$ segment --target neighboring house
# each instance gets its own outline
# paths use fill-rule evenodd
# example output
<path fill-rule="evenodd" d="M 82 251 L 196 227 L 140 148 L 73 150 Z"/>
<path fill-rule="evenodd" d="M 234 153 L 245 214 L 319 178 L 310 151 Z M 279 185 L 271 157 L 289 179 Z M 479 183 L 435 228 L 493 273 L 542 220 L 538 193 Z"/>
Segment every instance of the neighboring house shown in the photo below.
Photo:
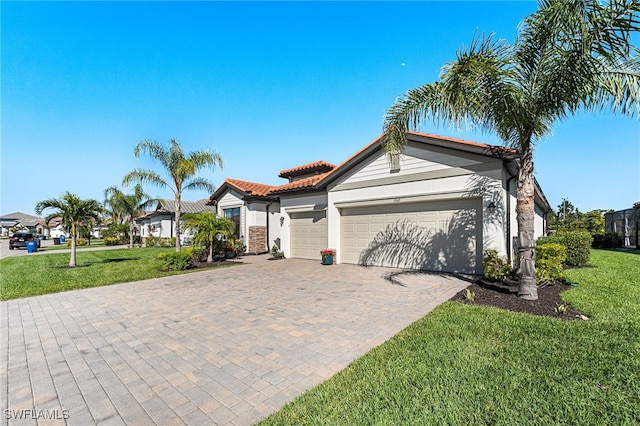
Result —
<path fill-rule="evenodd" d="M 174 200 L 162 199 L 158 201 L 156 208 L 152 211 L 148 212 L 142 217 L 135 219 L 135 223 L 139 226 L 141 236 L 143 243 L 147 237 L 151 236 L 163 238 L 172 238 L 176 236 L 175 223 L 175 207 Z M 190 213 L 196 213 L 206 211 L 216 212 L 215 208 L 206 204 L 206 200 L 200 200 L 196 201 L 181 201 L 181 214 Z M 189 232 L 183 229 L 181 236 L 183 240 L 190 237 Z"/>
<path fill-rule="evenodd" d="M 12 232 L 13 228 L 29 229 L 30 231 L 42 234 L 44 229 L 43 223 L 43 219 L 39 217 L 20 212 L 15 212 L 1 216 L 0 217 L 0 232 L 1 236 L 9 236 Z"/>
<path fill-rule="evenodd" d="M 623 243 L 625 247 L 635 247 L 640 249 L 640 201 L 633 204 L 633 208 L 613 212 L 604 214 L 605 220 L 605 232 L 610 233 L 615 233 L 623 237 Z"/>
<path fill-rule="evenodd" d="M 46 231 L 45 235 L 50 238 L 60 238 L 61 236 L 68 237 L 70 236 L 66 231 L 61 217 L 56 217 L 51 219 L 47 225 Z"/>
<path fill-rule="evenodd" d="M 493 249 L 512 259 L 515 253 L 514 239 L 517 235 L 516 194 L 517 152 L 510 149 L 411 131 L 404 152 L 392 162 L 383 150 L 379 137 L 338 166 L 320 161 L 281 171 L 279 176 L 288 180 L 284 185 L 274 186 L 228 178 L 210 197 L 209 204 L 216 206 L 218 214 L 235 220 L 241 237 L 247 245 L 248 252 L 263 252 L 276 243 L 289 258 L 320 259 L 320 249 L 336 248 L 336 263 L 344 263 L 454 272 L 482 273 L 482 250 Z M 535 237 L 543 235 L 546 228 L 546 214 L 553 211 L 536 181 L 535 186 Z"/>

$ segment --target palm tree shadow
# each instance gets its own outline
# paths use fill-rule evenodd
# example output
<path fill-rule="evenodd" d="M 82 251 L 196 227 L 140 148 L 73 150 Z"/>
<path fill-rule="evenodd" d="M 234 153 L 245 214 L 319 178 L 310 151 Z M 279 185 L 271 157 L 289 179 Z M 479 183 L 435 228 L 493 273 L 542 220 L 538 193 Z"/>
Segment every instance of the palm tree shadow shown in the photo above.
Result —
<path fill-rule="evenodd" d="M 383 274 L 382 278 L 390 282 L 391 284 L 403 287 L 408 287 L 402 280 L 403 278 L 412 277 L 416 278 L 433 276 L 435 277 L 454 278 L 471 283 L 469 284 L 477 282 L 475 275 L 442 272 L 410 270 L 403 270 L 399 271 L 390 272 Z"/>
<path fill-rule="evenodd" d="M 404 218 L 389 224 L 375 236 L 366 249 L 361 252 L 358 264 L 365 266 L 385 266 L 422 271 L 435 271 L 439 273 L 457 274 L 467 281 L 471 279 L 459 274 L 475 274 L 481 272 L 482 252 L 484 244 L 492 244 L 491 238 L 483 238 L 483 226 L 496 226 L 501 229 L 505 210 L 499 184 L 496 180 L 486 176 L 475 175 L 470 177 L 460 206 L 454 210 L 446 222 L 431 226 L 425 226 L 409 218 Z M 482 201 L 493 204 L 493 211 L 489 214 L 483 214 Z M 390 282 L 398 284 L 395 273 L 387 274 Z M 477 200 L 476 206 L 470 206 L 468 200 Z"/>

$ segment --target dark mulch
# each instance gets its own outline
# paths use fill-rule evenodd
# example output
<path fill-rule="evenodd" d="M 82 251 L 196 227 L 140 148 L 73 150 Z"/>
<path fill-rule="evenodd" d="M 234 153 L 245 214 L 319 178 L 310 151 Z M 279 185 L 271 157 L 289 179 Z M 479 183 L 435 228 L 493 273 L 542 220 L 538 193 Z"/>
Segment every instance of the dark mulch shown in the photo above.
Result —
<path fill-rule="evenodd" d="M 571 288 L 568 284 L 558 283 L 538 288 L 538 299 L 534 301 L 523 300 L 517 297 L 517 283 L 513 282 L 502 283 L 479 280 L 467 287 L 474 294 L 473 301 L 468 299 L 466 289 L 457 294 L 450 300 L 473 305 L 491 306 L 515 312 L 527 313 L 532 315 L 553 317 L 566 320 L 583 319 L 587 318 L 560 298 L 560 293 Z"/>

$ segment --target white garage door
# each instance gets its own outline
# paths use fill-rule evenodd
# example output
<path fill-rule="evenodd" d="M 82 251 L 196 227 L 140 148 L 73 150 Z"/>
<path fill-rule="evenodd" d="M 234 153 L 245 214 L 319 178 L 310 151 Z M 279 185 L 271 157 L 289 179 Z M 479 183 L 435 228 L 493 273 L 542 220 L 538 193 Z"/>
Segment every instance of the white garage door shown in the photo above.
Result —
<path fill-rule="evenodd" d="M 327 224 L 325 211 L 306 212 L 292 213 L 290 230 L 291 236 L 291 257 L 295 258 L 314 259 L 321 259 L 320 251 L 327 248 Z"/>
<path fill-rule="evenodd" d="M 465 199 L 463 200 L 439 201 L 415 204 L 400 204 L 369 207 L 345 208 L 341 210 L 342 253 L 341 262 L 355 264 L 453 272 L 476 273 L 481 269 L 482 228 L 481 223 L 481 199 Z"/>

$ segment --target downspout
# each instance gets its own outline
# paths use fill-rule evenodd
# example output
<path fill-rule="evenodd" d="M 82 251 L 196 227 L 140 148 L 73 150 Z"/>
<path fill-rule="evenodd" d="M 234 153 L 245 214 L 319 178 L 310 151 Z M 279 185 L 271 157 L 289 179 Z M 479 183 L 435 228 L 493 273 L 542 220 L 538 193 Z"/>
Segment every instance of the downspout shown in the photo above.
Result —
<path fill-rule="evenodd" d="M 274 203 L 271 200 L 266 206 L 266 249 L 268 253 L 269 251 L 269 244 L 270 240 L 269 229 L 269 210 L 270 206 Z"/>

